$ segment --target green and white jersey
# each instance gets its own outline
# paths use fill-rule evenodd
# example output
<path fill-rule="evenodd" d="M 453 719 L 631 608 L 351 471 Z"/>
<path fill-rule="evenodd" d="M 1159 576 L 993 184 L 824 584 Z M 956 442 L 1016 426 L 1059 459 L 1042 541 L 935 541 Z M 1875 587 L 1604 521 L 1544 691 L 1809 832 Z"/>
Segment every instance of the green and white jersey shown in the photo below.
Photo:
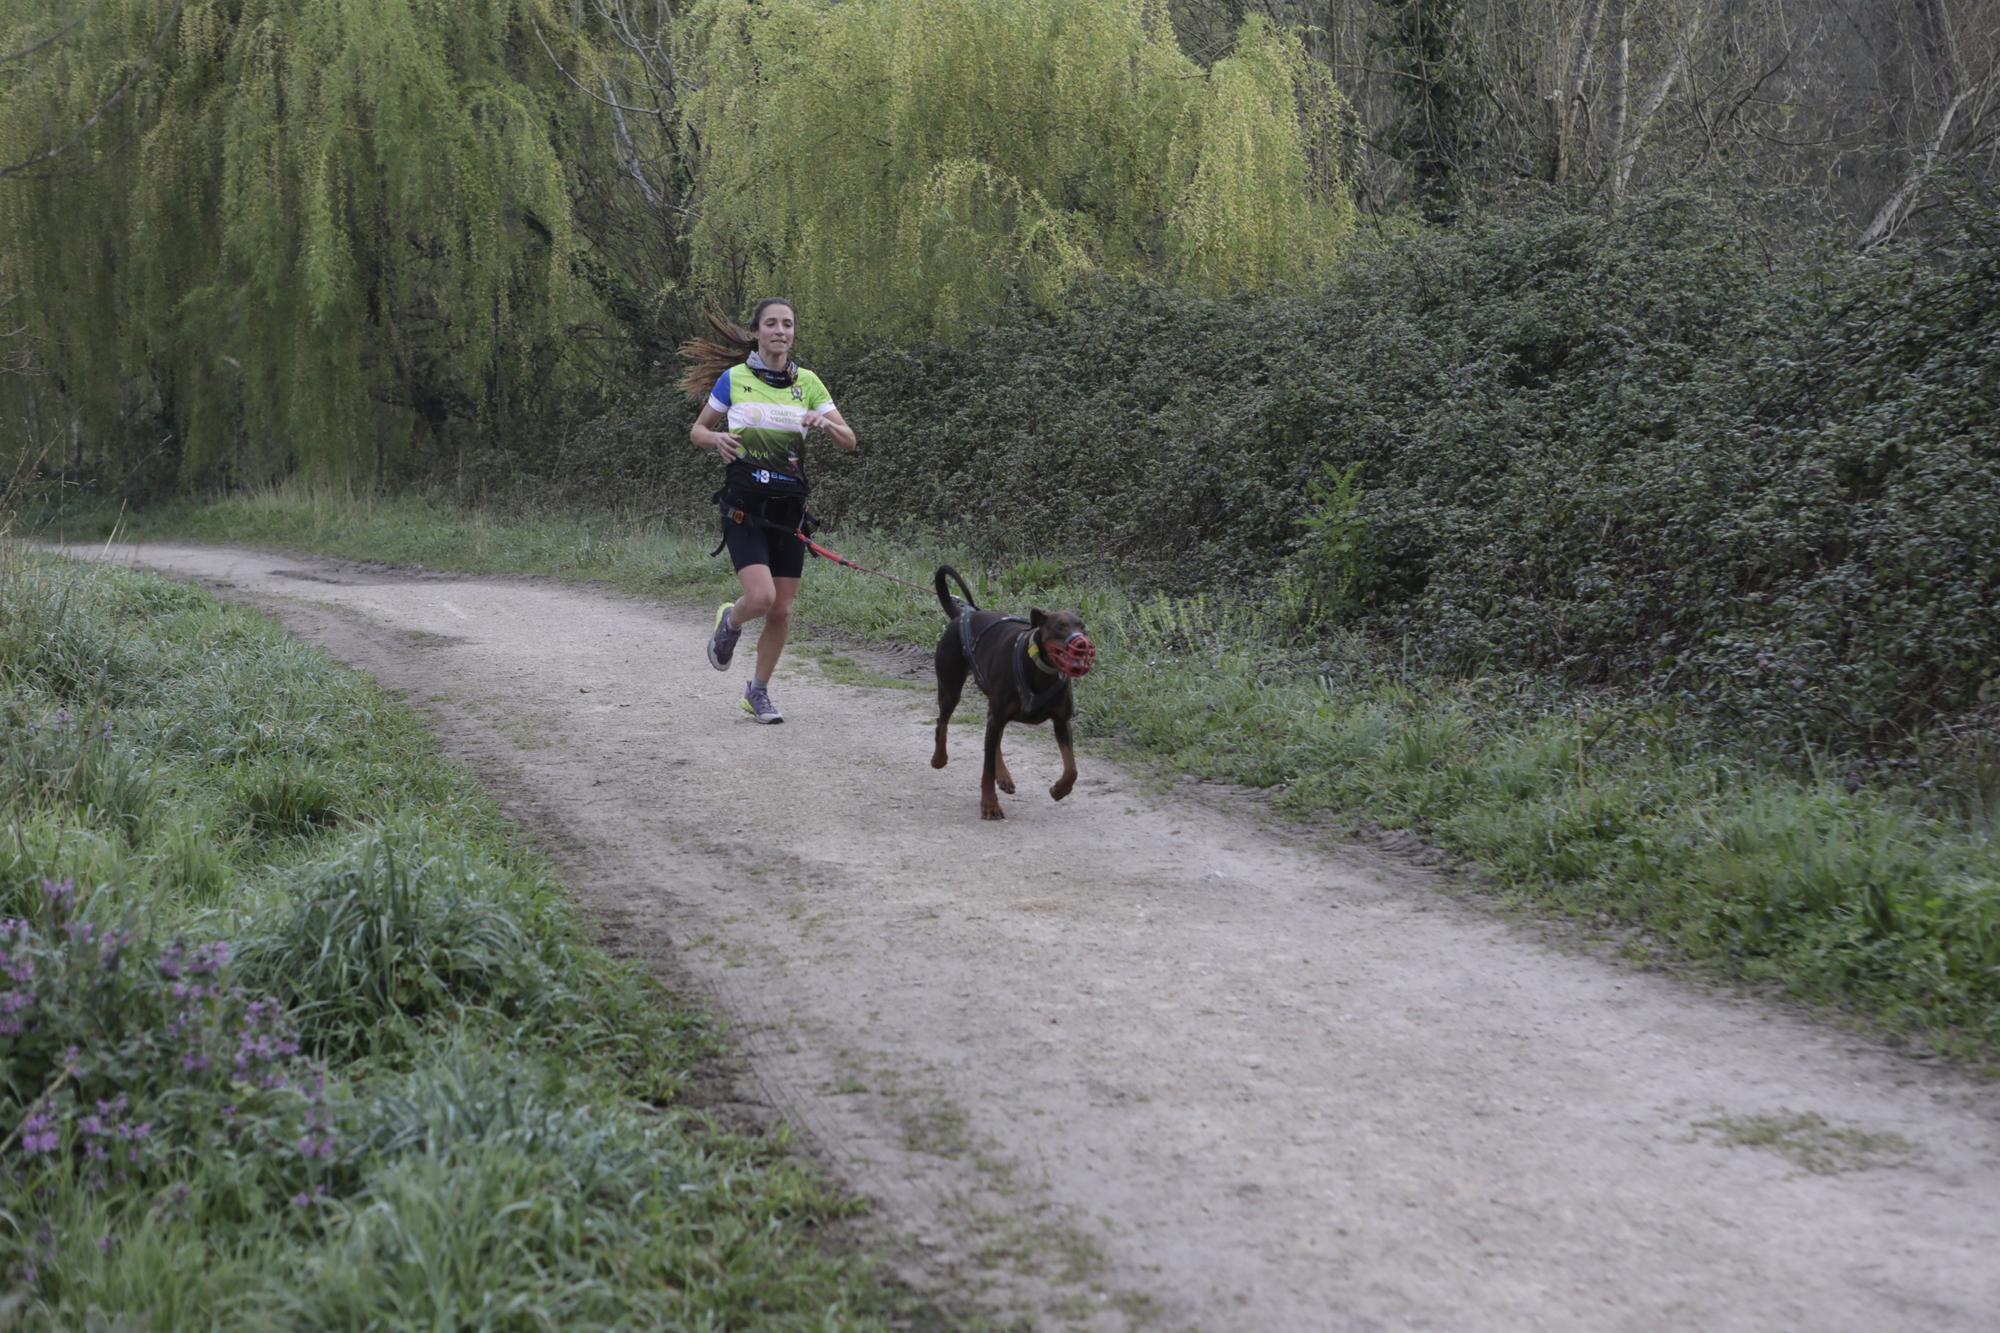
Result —
<path fill-rule="evenodd" d="M 742 456 L 727 466 L 727 480 L 737 489 L 750 492 L 777 490 L 795 492 L 806 488 L 801 458 L 805 433 L 801 420 L 808 411 L 834 411 L 833 399 L 814 372 L 799 366 L 789 385 L 769 383 L 756 373 L 762 367 L 753 354 L 752 360 L 723 372 L 708 400 L 708 407 L 726 418 L 726 430 L 742 440 Z"/>

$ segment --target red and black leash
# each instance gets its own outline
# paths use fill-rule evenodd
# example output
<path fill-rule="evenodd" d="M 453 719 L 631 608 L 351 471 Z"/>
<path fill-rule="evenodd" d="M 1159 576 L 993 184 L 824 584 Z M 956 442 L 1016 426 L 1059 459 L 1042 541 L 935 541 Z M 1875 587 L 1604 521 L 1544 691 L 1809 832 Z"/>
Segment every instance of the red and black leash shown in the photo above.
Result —
<path fill-rule="evenodd" d="M 862 565 L 812 540 L 805 532 L 802 525 L 793 530 L 740 507 L 734 507 L 727 512 L 739 522 L 754 520 L 773 530 L 796 538 L 802 542 L 810 552 L 834 563 L 860 572 L 877 576 L 928 595 L 935 595 L 931 586 L 914 582 L 881 570 Z"/>
<path fill-rule="evenodd" d="M 1078 678 L 1090 672 L 1096 656 L 1095 646 L 1080 629 L 1058 646 L 1052 645 L 1047 650 L 1052 665 L 1063 677 Z M 803 523 L 788 533 L 803 543 L 813 554 L 850 569 L 877 576 L 927 595 L 935 593 L 937 589 L 876 569 L 862 565 L 812 540 L 805 532 Z M 775 531 L 786 532 L 786 527 L 737 507 L 727 511 L 740 523 L 752 518 Z M 970 592 L 961 577 L 959 587 L 970 598 Z M 966 651 L 969 660 L 973 654 L 972 643 L 968 639 Z M 1031 655 L 1035 650 L 1031 643 L 1027 650 Z M 971 617 L 965 617 L 963 622 L 969 626 Z M 968 602 L 965 609 L 977 610 Z"/>
<path fill-rule="evenodd" d="M 934 589 L 926 585 L 914 582 L 877 569 L 864 566 L 813 541 L 801 530 L 794 533 L 812 553 L 840 565 L 863 573 L 875 575 L 928 595 L 934 594 Z"/>

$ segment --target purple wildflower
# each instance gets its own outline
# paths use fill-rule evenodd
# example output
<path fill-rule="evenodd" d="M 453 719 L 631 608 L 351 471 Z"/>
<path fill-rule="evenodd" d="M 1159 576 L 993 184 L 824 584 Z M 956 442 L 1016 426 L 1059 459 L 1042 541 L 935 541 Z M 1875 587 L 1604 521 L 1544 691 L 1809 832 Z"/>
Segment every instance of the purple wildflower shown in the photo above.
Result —
<path fill-rule="evenodd" d="M 309 1160 L 323 1160 L 331 1158 L 335 1144 L 334 1138 L 330 1135 L 314 1135 L 310 1133 L 296 1140 L 296 1148 L 300 1155 Z"/>
<path fill-rule="evenodd" d="M 59 1133 L 55 1126 L 53 1117 L 46 1113 L 37 1113 L 26 1118 L 23 1124 L 22 1153 L 27 1156 L 55 1152 L 59 1142 Z"/>
<path fill-rule="evenodd" d="M 220 971 L 228 962 L 232 952 L 230 943 L 224 939 L 198 947 L 195 951 L 188 970 L 192 975 L 212 975 Z"/>

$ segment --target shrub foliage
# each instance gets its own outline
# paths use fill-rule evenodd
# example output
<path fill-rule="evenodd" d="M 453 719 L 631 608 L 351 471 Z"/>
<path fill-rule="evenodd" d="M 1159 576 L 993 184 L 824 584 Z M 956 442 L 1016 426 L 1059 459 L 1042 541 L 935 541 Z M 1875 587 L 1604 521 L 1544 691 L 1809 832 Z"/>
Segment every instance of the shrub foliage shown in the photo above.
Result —
<path fill-rule="evenodd" d="M 1041 555 L 1170 592 L 1215 589 L 1295 600 L 1303 632 L 1341 623 L 1374 630 L 1415 659 L 1460 672 L 1537 668 L 1583 683 L 1642 688 L 1775 741 L 1887 746 L 1942 722 L 1984 716 L 2000 656 L 2000 303 L 2000 209 L 1966 204 L 1954 241 L 1924 254 L 1771 258 L 1745 248 L 1729 222 L 1690 200 L 1667 200 L 1618 219 L 1555 213 L 1429 232 L 1357 253 L 1324 296 L 1221 300 L 1150 285 L 1103 286 L 1063 315 L 1023 314 L 966 345 L 873 350 L 821 368 L 862 442 L 859 456 L 818 460 L 816 509 L 847 523 L 957 533 L 998 560 Z M 688 407 L 662 397 L 572 438 L 591 466 L 665 493 L 669 509 L 696 515 L 711 488 L 707 459 L 684 443 Z"/>

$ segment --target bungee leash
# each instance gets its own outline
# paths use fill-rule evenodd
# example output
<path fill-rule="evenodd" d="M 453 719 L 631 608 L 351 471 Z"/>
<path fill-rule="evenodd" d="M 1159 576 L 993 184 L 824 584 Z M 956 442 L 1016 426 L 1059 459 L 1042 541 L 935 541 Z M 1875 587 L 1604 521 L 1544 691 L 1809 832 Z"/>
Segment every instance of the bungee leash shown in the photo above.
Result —
<path fill-rule="evenodd" d="M 931 596 L 933 590 L 927 585 L 917 583 L 878 569 L 865 566 L 816 542 L 805 533 L 803 521 L 795 528 L 774 522 L 741 506 L 726 506 L 724 512 L 739 523 L 753 520 L 772 530 L 797 538 L 815 555 L 856 571 L 876 576 Z"/>
<path fill-rule="evenodd" d="M 959 627 L 965 656 L 985 690 L 986 682 L 979 668 L 978 638 L 1003 623 L 1030 624 L 1018 616 L 998 615 L 975 635 L 972 615 L 980 610 L 972 599 L 971 591 L 958 571 L 947 566 L 939 569 L 935 585 L 927 586 L 859 563 L 814 541 L 806 532 L 807 521 L 802 508 L 800 524 L 791 528 L 750 511 L 743 505 L 722 505 L 724 514 L 738 524 L 754 520 L 772 530 L 796 537 L 812 553 L 841 566 L 885 579 L 928 596 L 948 597 L 943 580 L 947 574 L 956 582 L 964 598 L 950 598 L 959 608 L 953 618 Z M 1082 630 L 1079 620 L 1077 630 L 1058 643 L 1039 644 L 1032 632 L 1022 639 L 1020 647 L 1022 668 L 1019 673 L 1023 709 L 1030 714 L 1053 698 L 1057 684 L 1087 675 L 1095 664 L 1096 646 Z M 1045 657 L 1057 681 L 1042 692 L 1029 691 L 1028 683 L 1032 662 L 1039 656 Z"/>
<path fill-rule="evenodd" d="M 926 586 L 877 569 L 864 566 L 815 542 L 801 531 L 794 533 L 812 553 L 839 565 L 861 572 L 877 576 L 925 594 L 930 594 L 932 590 Z"/>

